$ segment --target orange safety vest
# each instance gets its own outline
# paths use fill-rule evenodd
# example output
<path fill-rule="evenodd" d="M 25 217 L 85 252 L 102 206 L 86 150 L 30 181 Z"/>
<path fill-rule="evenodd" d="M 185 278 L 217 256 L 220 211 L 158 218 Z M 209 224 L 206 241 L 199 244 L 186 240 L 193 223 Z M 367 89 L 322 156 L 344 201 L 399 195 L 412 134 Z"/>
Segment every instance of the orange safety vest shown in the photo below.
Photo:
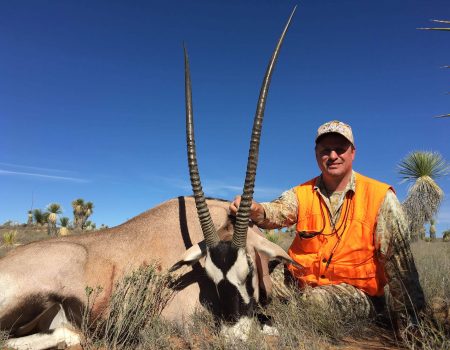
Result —
<path fill-rule="evenodd" d="M 314 189 L 317 177 L 295 188 L 299 204 L 297 227 L 297 232 L 312 233 L 323 232 L 311 238 L 302 238 L 297 234 L 288 252 L 293 259 L 305 268 L 299 269 L 290 264 L 288 268 L 294 277 L 298 278 L 300 286 L 308 285 L 315 286 L 344 283 L 352 285 L 364 291 L 371 296 L 379 296 L 384 294 L 383 288 L 386 283 L 383 266 L 380 265 L 375 255 L 376 245 L 374 237 L 378 212 L 388 190 L 392 188 L 388 185 L 355 173 L 356 179 L 355 192 L 348 191 L 343 202 L 339 219 L 335 226 L 337 233 L 333 233 L 328 209 L 318 190 Z M 328 260 L 333 252 L 332 259 L 328 264 Z"/>

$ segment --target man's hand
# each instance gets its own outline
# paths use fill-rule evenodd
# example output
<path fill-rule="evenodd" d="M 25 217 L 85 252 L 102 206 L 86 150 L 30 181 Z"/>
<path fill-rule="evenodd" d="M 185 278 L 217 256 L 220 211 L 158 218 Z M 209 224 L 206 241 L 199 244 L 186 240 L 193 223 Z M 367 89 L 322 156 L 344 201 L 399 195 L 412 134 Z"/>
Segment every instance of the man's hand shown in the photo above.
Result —
<path fill-rule="evenodd" d="M 258 203 L 252 200 L 252 204 L 250 210 L 250 219 L 256 224 L 261 223 L 265 218 L 265 213 L 264 209 L 261 204 Z M 230 205 L 229 210 L 230 208 L 230 213 L 235 216 L 238 210 L 241 200 L 241 196 L 236 196 L 234 200 Z"/>

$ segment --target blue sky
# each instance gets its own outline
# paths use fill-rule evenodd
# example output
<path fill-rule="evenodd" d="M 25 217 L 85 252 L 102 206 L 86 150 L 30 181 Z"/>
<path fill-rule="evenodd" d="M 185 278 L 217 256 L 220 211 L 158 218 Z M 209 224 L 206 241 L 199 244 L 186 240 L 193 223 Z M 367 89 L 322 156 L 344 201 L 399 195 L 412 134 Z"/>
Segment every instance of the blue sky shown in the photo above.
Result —
<path fill-rule="evenodd" d="M 430 19 L 450 19 L 449 0 L 321 1 L 236 1 L 0 1 L 0 222 L 11 220 L 25 222 L 27 209 L 45 207 L 52 202 L 60 202 L 66 216 L 72 217 L 71 201 L 80 197 L 95 203 L 93 219 L 98 224 L 117 225 L 169 198 L 191 194 L 186 160 L 184 124 L 184 83 L 182 46 L 185 41 L 190 56 L 199 165 L 205 192 L 209 196 L 231 199 L 242 190 L 250 132 L 261 81 L 275 43 L 292 8 L 299 5 L 283 47 L 273 78 L 265 115 L 255 195 L 258 201 L 274 199 L 283 191 L 318 174 L 313 151 L 316 128 L 325 121 L 339 119 L 353 125 L 357 150 L 355 170 L 393 185 L 402 201 L 409 186 L 401 183 L 395 165 L 413 150 L 434 150 L 450 160 L 449 134 L 450 119 L 433 119 L 435 115 L 450 113 L 449 70 L 439 68 L 450 63 L 450 33 L 421 31 L 415 28 L 431 25 Z M 438 233 L 450 227 L 450 199 L 445 199 L 438 217 Z M 437 181 L 445 192 L 450 194 L 450 181 L 449 177 Z"/>

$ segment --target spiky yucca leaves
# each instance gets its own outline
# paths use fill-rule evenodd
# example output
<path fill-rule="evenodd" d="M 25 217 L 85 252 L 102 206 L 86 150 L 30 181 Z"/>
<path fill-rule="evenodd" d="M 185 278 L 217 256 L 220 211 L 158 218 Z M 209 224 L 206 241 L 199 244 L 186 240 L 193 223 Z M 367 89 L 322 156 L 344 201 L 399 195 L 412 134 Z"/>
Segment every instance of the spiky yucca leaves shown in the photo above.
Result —
<path fill-rule="evenodd" d="M 86 223 L 88 218 L 92 215 L 94 206 L 92 202 L 88 202 L 84 204 L 83 210 L 82 225 L 82 229 L 83 229 L 87 226 Z"/>
<path fill-rule="evenodd" d="M 59 234 L 62 236 L 69 235 L 70 233 L 69 229 L 68 231 L 69 218 L 67 217 L 61 217 L 60 219 L 60 223 L 61 227 L 59 230 Z"/>
<path fill-rule="evenodd" d="M 440 115 L 433 117 L 436 118 L 446 118 L 450 117 L 450 114 L 443 114 L 445 115 Z M 450 67 L 449 65 L 448 67 Z"/>
<path fill-rule="evenodd" d="M 46 222 L 46 214 L 41 211 L 43 210 L 39 209 L 35 209 L 33 212 L 34 221 L 35 221 L 38 226 L 43 226 Z"/>
<path fill-rule="evenodd" d="M 95 230 L 96 228 L 96 224 L 88 220 L 83 226 L 84 229 L 87 230 Z"/>
<path fill-rule="evenodd" d="M 18 230 L 13 230 L 15 231 L 9 231 L 4 233 L 3 236 L 3 241 L 4 245 L 11 246 L 15 244 L 16 243 L 17 231 Z"/>
<path fill-rule="evenodd" d="M 48 218 L 48 222 L 55 223 L 56 223 L 58 215 L 62 213 L 62 211 L 61 206 L 57 203 L 52 203 L 47 206 L 47 210 L 49 214 Z"/>
<path fill-rule="evenodd" d="M 417 240 L 418 235 L 422 226 L 433 218 L 437 212 L 440 204 L 443 200 L 444 194 L 441 188 L 436 184 L 435 179 L 447 175 L 450 169 L 448 164 L 439 153 L 427 151 L 417 151 L 409 154 L 399 163 L 399 173 L 402 177 L 404 182 L 413 182 L 408 192 L 407 197 L 403 203 L 403 207 L 408 218 L 411 237 L 413 240 Z"/>
<path fill-rule="evenodd" d="M 48 228 L 48 234 L 51 235 L 56 236 L 57 234 L 56 223 L 58 216 L 58 215 L 62 213 L 61 206 L 57 203 L 52 203 L 47 206 L 47 210 L 48 218 L 47 216 Z"/>
<path fill-rule="evenodd" d="M 77 228 L 81 229 L 82 217 L 83 216 L 84 200 L 80 198 L 75 200 L 71 203 L 72 205 L 74 218 L 73 223 L 74 221 L 74 227 Z"/>
<path fill-rule="evenodd" d="M 92 202 L 84 202 L 84 199 L 79 198 L 79 199 L 74 200 L 72 203 L 74 218 L 74 224 L 75 228 L 82 229 L 84 230 L 87 219 L 92 215 L 94 206 Z"/>
<path fill-rule="evenodd" d="M 416 29 L 423 30 L 442 31 L 450 31 L 450 27 L 428 27 L 426 28 L 418 28 Z M 450 20 L 430 20 L 433 22 L 443 24 L 450 24 Z M 440 115 L 433 117 L 436 118 L 446 118 L 450 117 L 450 114 L 442 114 L 444 115 Z M 444 66 L 441 67 L 443 68 L 450 68 L 449 64 Z"/>
<path fill-rule="evenodd" d="M 424 28 L 418 28 L 416 29 L 423 30 L 429 30 L 446 31 L 450 31 L 450 28 L 448 27 L 426 27 Z M 444 24 L 450 24 L 450 21 L 448 20 L 431 20 L 432 22 Z"/>

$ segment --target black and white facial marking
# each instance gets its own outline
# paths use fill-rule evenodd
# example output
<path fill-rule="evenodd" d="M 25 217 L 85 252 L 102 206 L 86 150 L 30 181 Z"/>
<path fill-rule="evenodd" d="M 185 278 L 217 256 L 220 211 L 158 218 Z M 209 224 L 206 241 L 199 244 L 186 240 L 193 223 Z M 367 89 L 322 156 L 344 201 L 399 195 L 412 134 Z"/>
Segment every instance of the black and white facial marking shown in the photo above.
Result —
<path fill-rule="evenodd" d="M 250 316 L 259 298 L 258 277 L 254 269 L 254 265 L 251 259 L 246 253 L 245 248 L 238 249 L 232 246 L 230 242 L 225 242 L 221 241 L 216 246 L 208 248 L 205 263 L 205 269 L 207 274 L 215 284 L 221 305 L 222 316 L 225 321 L 232 322 L 236 322 L 243 316 Z"/>

